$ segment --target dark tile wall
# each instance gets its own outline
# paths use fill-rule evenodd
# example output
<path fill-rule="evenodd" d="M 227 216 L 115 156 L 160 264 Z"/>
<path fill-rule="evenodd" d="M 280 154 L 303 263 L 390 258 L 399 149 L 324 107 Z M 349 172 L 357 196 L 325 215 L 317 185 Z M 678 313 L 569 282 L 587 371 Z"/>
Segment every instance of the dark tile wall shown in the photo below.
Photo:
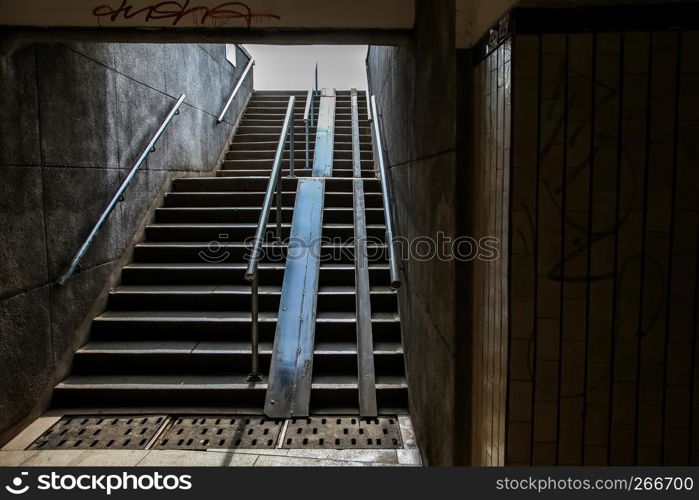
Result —
<path fill-rule="evenodd" d="M 215 125 L 216 117 L 248 61 L 240 48 L 235 69 L 225 58 L 224 45 L 75 44 L 34 44 L 0 60 L 0 189 L 0 339 L 0 434 L 29 414 L 50 387 L 55 369 L 76 341 L 76 333 L 107 284 L 117 262 L 128 248 L 132 238 L 155 199 L 173 175 L 199 174 L 214 168 L 252 87 L 252 74 L 221 124 Z M 128 189 L 124 201 L 118 205 L 83 261 L 82 270 L 63 287 L 52 286 L 161 122 L 181 93 L 187 94 L 185 103 Z"/>
<path fill-rule="evenodd" d="M 513 71 L 510 328 L 506 463 L 542 465 L 699 465 L 699 408 L 697 338 L 697 248 L 699 232 L 699 54 L 699 31 L 658 30 L 593 33 L 551 33 L 516 35 L 513 41 Z"/>
<path fill-rule="evenodd" d="M 500 465 L 504 464 L 505 448 L 508 335 L 508 274 L 509 206 L 511 115 L 511 40 L 507 39 L 476 65 L 473 75 L 473 168 L 474 172 L 473 183 L 470 187 L 473 217 L 472 237 L 485 244 L 484 238 L 497 238 L 497 255 L 483 251 L 472 263 L 471 298 L 473 302 L 472 337 L 473 368 L 472 373 L 472 463 L 479 465 Z"/>

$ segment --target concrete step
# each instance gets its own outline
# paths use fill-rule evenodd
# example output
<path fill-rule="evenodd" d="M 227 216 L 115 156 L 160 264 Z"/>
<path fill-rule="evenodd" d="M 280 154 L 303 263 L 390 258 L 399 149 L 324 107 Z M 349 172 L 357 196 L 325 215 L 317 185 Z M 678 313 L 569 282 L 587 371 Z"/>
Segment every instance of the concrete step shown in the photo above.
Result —
<path fill-rule="evenodd" d="M 248 284 L 233 285 L 165 285 L 121 286 L 109 292 L 109 310 L 182 310 L 186 309 L 222 311 L 227 310 L 244 310 L 250 308 L 251 289 Z M 355 302 L 356 298 L 354 286 L 321 286 L 318 293 L 318 309 L 322 311 L 355 311 Z M 370 295 L 372 312 L 391 312 L 397 310 L 397 293 L 388 286 L 371 287 Z M 278 310 L 281 293 L 281 286 L 264 286 L 259 289 L 260 310 L 270 312 Z"/>
<path fill-rule="evenodd" d="M 274 163 L 273 158 L 226 159 L 222 163 L 220 171 L 240 169 L 266 169 L 270 171 Z M 333 160 L 333 168 L 351 170 L 354 168 L 351 156 L 347 158 L 341 158 L 335 157 Z M 373 159 L 365 157 L 360 160 L 362 170 L 370 170 L 375 171 Z M 305 164 L 305 153 L 302 151 L 295 156 L 295 168 L 304 168 Z M 281 166 L 284 169 L 289 169 L 290 163 L 288 159 L 282 159 Z M 313 163 L 313 157 L 309 158 L 311 166 Z"/>
<path fill-rule="evenodd" d="M 256 221 L 247 223 L 156 223 L 146 226 L 146 237 L 149 242 L 171 242 L 175 241 L 190 242 L 217 242 L 244 241 L 254 236 L 258 225 Z M 354 235 L 354 225 L 345 223 L 323 223 L 323 238 L 337 238 L 341 241 L 349 241 Z M 385 242 L 385 224 L 367 224 L 367 236 L 373 241 Z M 287 238 L 292 224 L 288 223 L 282 223 L 282 237 Z M 267 232 L 273 232 L 276 227 L 276 223 L 268 223 Z"/>
<path fill-rule="evenodd" d="M 228 151 L 241 151 L 260 150 L 277 152 L 278 141 L 259 141 L 255 142 L 232 142 Z M 352 151 L 353 147 L 351 142 L 335 142 L 334 149 L 338 151 Z M 295 143 L 295 151 L 301 151 L 305 152 L 305 139 Z M 361 148 L 361 153 L 373 153 L 370 143 L 364 143 Z M 312 152 L 315 150 L 315 142 L 312 136 L 309 141 L 309 151 Z M 288 140 L 285 144 L 284 151 L 288 152 L 290 148 Z"/>
<path fill-rule="evenodd" d="M 248 383 L 243 374 L 237 375 L 186 375 L 148 375 L 73 375 L 58 385 L 54 391 L 53 404 L 56 408 L 77 408 L 89 406 L 118 406 L 127 407 L 142 406 L 205 407 L 209 408 L 234 407 L 259 415 L 264 405 L 265 392 L 267 388 L 266 379 L 256 384 Z M 311 393 L 311 413 L 316 414 L 336 414 L 357 409 L 358 393 L 356 378 L 347 376 L 314 378 Z M 380 413 L 387 414 L 404 413 L 407 406 L 407 383 L 403 377 L 377 377 L 377 402 Z"/>
<path fill-rule="evenodd" d="M 180 193 L 186 196 L 179 199 L 170 199 L 170 205 L 156 209 L 156 223 L 234 223 L 241 222 L 254 223 L 259 221 L 260 206 L 242 207 L 231 207 L 226 201 L 229 193 L 208 193 L 204 196 L 196 197 L 201 193 Z M 327 223 L 342 223 L 349 224 L 353 223 L 354 212 L 352 207 L 326 207 L 323 212 L 323 220 Z M 367 208 L 365 215 L 368 224 L 384 224 L 384 213 L 383 208 Z M 282 221 L 288 223 L 292 222 L 293 208 L 289 202 L 282 210 Z M 269 223 L 274 223 L 276 219 L 276 209 L 270 215 Z M 198 206 L 193 206 L 198 202 L 202 204 Z"/>
<path fill-rule="evenodd" d="M 224 177 L 249 176 L 264 173 L 271 176 L 271 168 L 267 171 L 259 169 L 254 169 L 226 168 L 219 171 L 217 175 Z M 306 168 L 304 163 L 299 164 L 297 163 L 293 174 L 297 177 L 313 177 L 313 172 L 312 167 Z M 354 178 L 354 170 L 342 169 L 333 168 L 332 175 L 333 178 Z M 362 179 L 368 179 L 376 178 L 373 170 L 364 169 L 362 172 Z M 288 169 L 283 169 L 282 176 L 288 176 L 292 172 Z"/>
<path fill-rule="evenodd" d="M 165 199 L 164 207 L 209 207 L 234 208 L 240 204 L 241 208 L 256 207 L 261 207 L 265 192 L 247 192 L 243 193 L 220 191 L 196 191 L 194 192 L 182 192 L 168 193 Z M 329 208 L 348 208 L 353 206 L 352 192 L 325 192 L 326 206 Z M 375 192 L 365 193 L 365 201 L 369 208 L 383 209 L 381 194 Z M 282 207 L 293 207 L 296 195 L 296 191 L 282 191 Z M 276 191 L 272 198 L 273 209 L 276 208 Z M 374 179 L 365 179 L 364 183 L 370 182 Z M 235 202 L 244 198 L 245 201 Z"/>
<path fill-rule="evenodd" d="M 276 133 L 255 133 L 247 134 L 237 133 L 231 144 L 235 144 L 239 142 L 245 143 L 262 142 L 269 142 L 277 144 L 279 140 L 279 131 Z M 370 134 L 359 135 L 361 145 L 370 147 L 372 143 L 372 139 Z M 297 143 L 302 144 L 305 139 L 305 132 L 302 130 L 296 130 L 294 136 Z M 351 134 L 336 134 L 335 137 L 337 141 L 348 142 L 348 138 L 351 142 Z M 311 140 L 315 142 L 315 133 L 310 134 Z"/>
<path fill-rule="evenodd" d="M 122 285 L 219 285 L 244 284 L 243 279 L 247 266 L 246 262 L 234 263 L 130 263 L 122 269 Z M 346 286 L 353 285 L 355 269 L 354 265 L 344 264 L 321 264 L 320 271 L 321 286 Z M 259 269 L 259 282 L 261 286 L 272 285 L 281 286 L 285 265 L 281 263 L 261 263 Z M 371 283 L 376 285 L 389 283 L 390 277 L 388 264 L 369 264 L 369 271 Z"/>
<path fill-rule="evenodd" d="M 241 123 L 237 131 L 242 134 L 272 134 L 276 135 L 278 140 L 281 126 L 248 126 Z M 335 130 L 338 134 L 351 135 L 351 126 L 336 126 Z M 371 132 L 368 126 L 360 126 L 360 134 L 370 134 Z M 316 132 L 316 127 L 311 127 L 310 131 L 315 134 Z"/>
<path fill-rule="evenodd" d="M 246 160 L 257 159 L 267 161 L 271 166 L 275 158 L 276 150 L 249 150 L 236 149 L 227 151 L 224 159 L 229 160 Z M 335 150 L 333 158 L 338 159 L 353 160 L 353 153 L 350 148 L 349 150 Z M 373 155 L 371 150 L 360 151 L 361 159 L 364 163 L 371 161 Z M 295 148 L 295 161 L 298 162 L 305 158 L 305 149 Z M 288 160 L 290 157 L 290 151 L 286 149 L 281 157 Z"/>
<path fill-rule="evenodd" d="M 219 375 L 246 375 L 251 367 L 251 347 L 249 341 L 181 341 L 92 341 L 77 351 L 74 361 L 73 374 L 103 375 L 108 374 L 117 375 L 124 372 L 124 366 L 128 366 L 129 373 L 163 375 L 175 374 L 183 372 L 195 374 L 215 373 Z M 357 352 L 356 343 L 326 342 L 317 344 L 314 351 L 314 373 L 325 375 L 357 376 Z M 400 342 L 383 342 L 374 346 L 375 370 L 378 375 L 401 376 L 403 371 L 403 356 Z M 260 345 L 260 368 L 263 373 L 269 373 L 273 342 L 265 342 Z"/>
<path fill-rule="evenodd" d="M 250 342 L 251 314 L 249 310 L 237 311 L 197 310 L 137 310 L 107 311 L 94 319 L 91 331 L 91 341 L 118 340 L 122 341 L 141 340 L 180 340 L 184 339 L 200 341 L 208 340 Z M 316 317 L 316 341 L 350 341 L 356 338 L 356 321 L 354 311 L 319 311 Z M 375 341 L 396 341 L 400 339 L 400 324 L 396 312 L 373 312 L 372 317 L 372 325 Z M 260 341 L 273 342 L 277 319 L 277 310 L 273 312 L 261 311 L 259 315 Z"/>
<path fill-rule="evenodd" d="M 196 177 L 176 179 L 173 183 L 174 192 L 203 192 L 210 191 L 253 192 L 264 193 L 269 183 L 268 176 L 242 177 L 215 177 Z M 326 196 L 330 193 L 352 193 L 353 185 L 352 178 L 331 178 L 325 180 Z M 380 183 L 378 179 L 364 179 L 364 188 L 367 195 L 376 193 L 380 193 Z M 283 178 L 284 191 L 291 190 L 296 191 L 297 179 L 291 179 Z M 335 205 L 331 201 L 329 205 Z"/>
<path fill-rule="evenodd" d="M 247 262 L 253 246 L 249 243 L 217 239 L 214 244 L 210 241 L 173 241 L 145 242 L 137 244 L 134 250 L 134 262 L 208 262 L 214 260 L 219 263 L 226 262 Z M 346 243 L 330 241 L 321 245 L 319 258 L 324 262 L 345 263 L 353 263 L 355 259 L 355 249 L 350 239 Z M 260 262 L 285 262 L 288 254 L 288 248 L 286 244 L 265 243 L 262 247 L 263 254 Z M 387 262 L 387 247 L 376 238 L 377 242 L 369 241 L 367 245 L 367 255 L 369 262 Z"/>

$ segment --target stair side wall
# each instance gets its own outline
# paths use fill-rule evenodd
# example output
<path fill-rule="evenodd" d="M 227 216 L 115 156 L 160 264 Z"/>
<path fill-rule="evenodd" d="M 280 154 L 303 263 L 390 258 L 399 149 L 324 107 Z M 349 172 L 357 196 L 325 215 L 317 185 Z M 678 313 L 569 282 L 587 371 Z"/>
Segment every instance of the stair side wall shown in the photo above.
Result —
<path fill-rule="evenodd" d="M 0 251 L 0 443 L 47 405 L 51 386 L 69 357 L 120 265 L 148 214 L 174 177 L 205 174 L 215 168 L 253 89 L 251 72 L 223 122 L 216 126 L 216 118 L 248 61 L 248 54 L 237 47 L 237 67 L 227 61 L 225 44 L 117 44 L 33 44 L 0 58 L 0 164 L 0 226 L 3 234 Z M 124 201 L 117 206 L 83 261 L 82 270 L 61 289 L 51 285 L 82 242 L 107 203 L 178 97 L 184 92 L 187 99 L 126 192 Z"/>
<path fill-rule="evenodd" d="M 376 97 L 385 149 L 389 180 L 395 201 L 396 236 L 412 243 L 411 248 L 421 239 L 428 238 L 432 241 L 456 236 L 459 219 L 457 194 L 456 77 L 456 50 L 454 46 L 454 2 L 417 1 L 414 41 L 411 45 L 398 47 L 371 46 L 367 58 L 369 88 Z M 465 337 L 456 327 L 457 310 L 458 268 L 454 261 L 436 258 L 416 258 L 412 255 L 401 263 L 402 285 L 398 292 L 410 398 L 410 409 L 425 464 L 443 466 L 466 462 L 465 451 L 468 447 L 468 425 L 464 417 L 468 403 L 464 395 L 468 378 L 458 372 L 465 367 Z"/>

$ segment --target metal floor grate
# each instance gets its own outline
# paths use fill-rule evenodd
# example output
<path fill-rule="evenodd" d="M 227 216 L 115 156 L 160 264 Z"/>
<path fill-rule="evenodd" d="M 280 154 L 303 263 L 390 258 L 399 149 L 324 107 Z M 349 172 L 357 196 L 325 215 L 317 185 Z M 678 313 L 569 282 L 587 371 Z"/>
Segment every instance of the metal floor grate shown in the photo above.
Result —
<path fill-rule="evenodd" d="M 258 417 L 176 417 L 170 428 L 165 431 L 153 449 L 203 450 L 219 448 L 220 449 L 270 449 L 276 447 L 284 420 L 277 420 Z"/>
<path fill-rule="evenodd" d="M 284 437 L 283 448 L 336 449 L 366 449 L 370 448 L 387 449 L 395 449 L 403 447 L 397 418 L 387 417 L 363 419 L 355 417 L 312 417 L 310 418 L 299 418 L 290 420 Z"/>
<path fill-rule="evenodd" d="M 234 449 L 398 449 L 403 447 L 398 417 L 385 417 L 365 419 L 349 416 L 335 416 L 283 419 L 276 420 L 258 416 L 193 416 L 143 415 L 139 416 L 65 416 L 39 437 L 29 448 L 33 450 L 87 449 L 140 450 L 147 449 L 180 450 Z"/>
<path fill-rule="evenodd" d="M 141 450 L 145 448 L 168 418 L 164 414 L 154 416 L 89 417 L 84 416 L 70 417 L 64 417 L 39 437 L 29 448 L 37 450 L 66 449 L 125 449 L 132 450 L 137 449 Z"/>

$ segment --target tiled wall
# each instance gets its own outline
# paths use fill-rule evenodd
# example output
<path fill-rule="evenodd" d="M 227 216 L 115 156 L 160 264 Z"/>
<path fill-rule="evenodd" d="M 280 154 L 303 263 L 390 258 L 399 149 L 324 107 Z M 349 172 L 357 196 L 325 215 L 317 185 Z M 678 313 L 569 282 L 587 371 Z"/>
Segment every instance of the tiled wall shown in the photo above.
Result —
<path fill-rule="evenodd" d="M 513 153 L 512 157 L 510 329 L 506 464 L 561 465 L 699 464 L 699 392 L 697 372 L 697 260 L 699 185 L 699 31 L 673 31 L 515 35 L 513 42 Z M 486 357 L 493 349 L 484 341 Z"/>
<path fill-rule="evenodd" d="M 494 237 L 499 239 L 499 257 L 492 260 L 480 258 L 474 261 L 473 274 L 473 395 L 472 463 L 482 465 L 503 465 L 505 458 L 505 413 L 507 377 L 508 301 L 508 253 L 509 213 L 511 93 L 511 40 L 507 39 L 478 64 L 474 71 L 474 159 L 473 214 L 475 238 Z"/>

